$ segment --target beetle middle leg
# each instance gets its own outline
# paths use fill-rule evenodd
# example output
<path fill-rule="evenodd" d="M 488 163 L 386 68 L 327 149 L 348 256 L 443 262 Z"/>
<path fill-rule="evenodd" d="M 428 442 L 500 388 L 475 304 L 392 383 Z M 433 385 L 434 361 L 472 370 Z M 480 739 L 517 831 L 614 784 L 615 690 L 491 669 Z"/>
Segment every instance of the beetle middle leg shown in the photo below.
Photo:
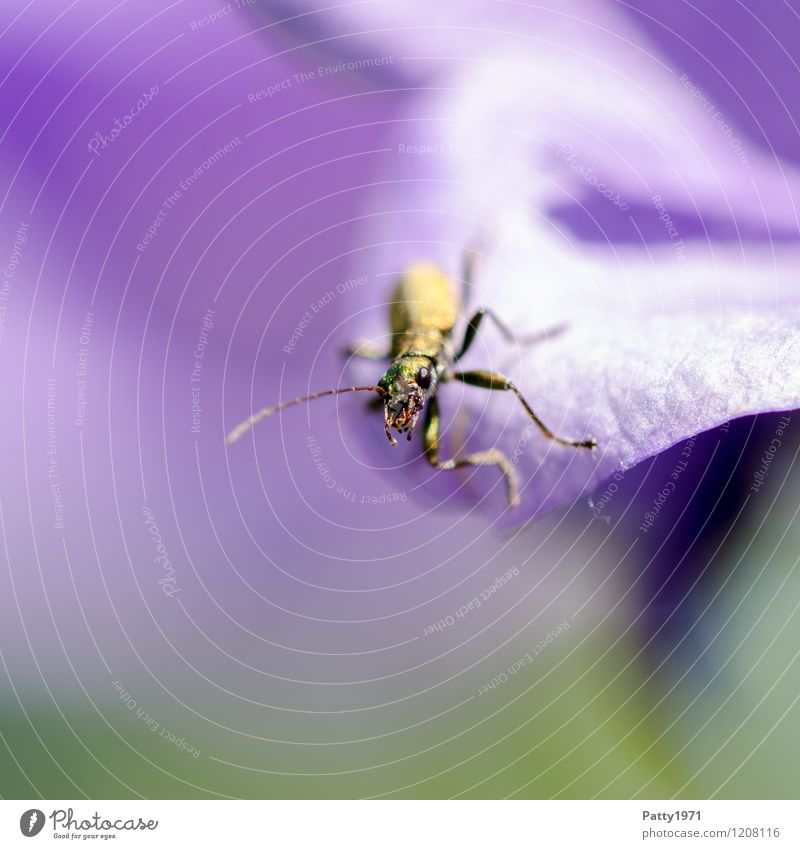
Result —
<path fill-rule="evenodd" d="M 507 488 L 507 498 L 509 507 L 516 507 L 519 503 L 519 494 L 515 472 L 507 457 L 497 449 L 491 449 L 444 461 L 440 460 L 439 452 L 441 423 L 439 407 L 437 398 L 433 397 L 428 402 L 424 427 L 424 446 L 425 456 L 429 463 L 437 469 L 443 471 L 448 471 L 467 466 L 498 466 L 504 475 Z"/>
<path fill-rule="evenodd" d="M 494 311 L 486 307 L 481 307 L 469 319 L 460 351 L 454 356 L 454 363 L 467 353 L 473 343 L 484 317 L 489 316 L 508 343 L 525 346 L 531 345 L 554 338 L 566 330 L 566 324 L 560 324 L 532 334 L 518 336 Z M 462 282 L 462 309 L 468 305 L 473 288 L 473 279 L 477 255 L 475 249 L 470 249 L 465 252 Z"/>
<path fill-rule="evenodd" d="M 547 438 L 560 444 L 571 447 L 594 449 L 597 445 L 597 441 L 591 437 L 584 440 L 573 440 L 558 436 L 550 430 L 538 416 L 513 383 L 507 377 L 494 372 L 477 370 L 465 372 L 452 372 L 447 375 L 447 379 L 458 380 L 466 384 L 492 390 L 509 391 L 515 394 L 530 418 Z"/>
<path fill-rule="evenodd" d="M 554 338 L 564 332 L 566 324 L 557 325 L 535 333 L 521 336 L 516 334 L 494 311 L 486 307 L 480 307 L 468 321 L 460 351 L 454 356 L 454 363 L 466 354 L 471 347 L 484 318 L 488 316 L 499 330 L 507 342 L 524 346 L 531 345 Z"/>
<path fill-rule="evenodd" d="M 473 249 L 468 249 L 464 254 L 461 285 L 461 309 L 464 311 L 472 299 L 474 270 L 476 261 L 476 251 Z"/>

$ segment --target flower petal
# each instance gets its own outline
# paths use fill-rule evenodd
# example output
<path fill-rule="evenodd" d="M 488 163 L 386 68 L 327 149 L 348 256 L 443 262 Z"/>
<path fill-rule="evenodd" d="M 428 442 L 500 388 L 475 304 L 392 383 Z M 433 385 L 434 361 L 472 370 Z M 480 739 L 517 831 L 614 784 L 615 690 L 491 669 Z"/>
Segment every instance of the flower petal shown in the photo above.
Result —
<path fill-rule="evenodd" d="M 461 410 L 444 415 L 453 450 L 467 451 L 499 446 L 512 460 L 524 485 L 523 519 L 587 491 L 604 478 L 693 435 L 741 415 L 800 406 L 800 310 L 795 276 L 800 254 L 795 244 L 772 244 L 775 231 L 797 238 L 798 171 L 752 148 L 746 152 L 718 112 L 707 107 L 691 82 L 680 78 L 642 48 L 643 38 L 627 20 L 605 9 L 605 26 L 565 16 L 560 26 L 518 28 L 516 38 L 506 32 L 502 54 L 490 20 L 476 21 L 493 32 L 477 55 L 459 55 L 450 44 L 442 46 L 439 63 L 429 64 L 429 89 L 417 95 L 386 136 L 397 160 L 367 205 L 371 220 L 364 237 L 382 274 L 397 275 L 408 261 L 427 255 L 455 275 L 465 245 L 477 245 L 479 255 L 472 305 L 489 305 L 521 332 L 567 323 L 568 331 L 532 350 L 511 349 L 496 331 L 484 330 L 465 364 L 507 372 L 553 431 L 578 440 L 590 432 L 600 443 L 596 453 L 554 445 L 537 432 L 514 397 L 464 388 Z M 608 217 L 619 216 L 641 235 L 639 247 L 584 244 L 552 217 L 553 208 L 566 203 L 577 209 L 600 197 Z M 760 235 L 760 239 L 721 244 L 708 238 L 707 220 L 727 217 L 735 233 Z M 468 435 L 454 438 L 465 409 Z M 377 303 L 389 296 L 389 286 L 372 291 Z M 648 238 L 641 233 L 640 219 L 654 226 Z M 541 12 L 541 20 L 552 23 L 554 12 Z M 454 489 L 465 479 L 451 476 Z"/>

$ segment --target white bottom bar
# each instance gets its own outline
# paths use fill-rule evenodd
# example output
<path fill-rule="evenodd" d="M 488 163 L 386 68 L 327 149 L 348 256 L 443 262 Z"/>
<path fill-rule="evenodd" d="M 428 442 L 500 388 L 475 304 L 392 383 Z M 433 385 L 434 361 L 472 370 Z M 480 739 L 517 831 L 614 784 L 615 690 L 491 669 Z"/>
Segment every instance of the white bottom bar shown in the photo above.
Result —
<path fill-rule="evenodd" d="M 491 849 L 510 847 L 592 847 L 673 846 L 692 847 L 756 846 L 800 847 L 800 803 L 793 801 L 636 801 L 80 801 L 28 801 L 0 801 L 0 846 L 37 845 L 30 840 L 49 842 L 162 847 L 201 846 L 250 847 L 295 847 L 417 849 L 440 846 Z"/>

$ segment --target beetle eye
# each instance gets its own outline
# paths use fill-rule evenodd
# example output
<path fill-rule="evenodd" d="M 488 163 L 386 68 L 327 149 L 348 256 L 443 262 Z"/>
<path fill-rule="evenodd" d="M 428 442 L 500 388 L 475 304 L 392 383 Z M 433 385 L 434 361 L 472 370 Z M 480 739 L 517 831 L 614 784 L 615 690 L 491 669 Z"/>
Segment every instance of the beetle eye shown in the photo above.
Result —
<path fill-rule="evenodd" d="M 417 384 L 423 389 L 429 388 L 431 384 L 431 373 L 429 369 L 425 367 L 421 367 L 418 371 L 416 377 Z"/>

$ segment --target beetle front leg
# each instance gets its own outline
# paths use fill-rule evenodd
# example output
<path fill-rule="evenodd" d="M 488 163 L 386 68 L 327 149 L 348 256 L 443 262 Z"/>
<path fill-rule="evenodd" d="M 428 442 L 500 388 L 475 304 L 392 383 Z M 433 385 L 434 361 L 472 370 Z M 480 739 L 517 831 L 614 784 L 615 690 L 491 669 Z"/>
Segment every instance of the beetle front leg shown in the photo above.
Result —
<path fill-rule="evenodd" d="M 582 440 L 574 440 L 561 437 L 552 432 L 537 415 L 513 383 L 506 377 L 500 374 L 488 371 L 475 370 L 475 371 L 449 373 L 448 379 L 458 380 L 466 384 L 491 390 L 510 391 L 514 393 L 531 419 L 545 436 L 549 439 L 563 445 L 572 447 L 593 449 L 597 448 L 597 441 L 592 437 Z"/>
<path fill-rule="evenodd" d="M 441 421 L 437 398 L 433 396 L 428 403 L 424 427 L 424 445 L 425 457 L 432 466 L 441 471 L 448 471 L 468 466 L 498 466 L 502 472 L 506 480 L 508 506 L 512 508 L 519 506 L 519 495 L 516 477 L 513 467 L 505 455 L 497 449 L 491 449 L 467 455 L 460 459 L 440 460 L 439 451 Z"/>

